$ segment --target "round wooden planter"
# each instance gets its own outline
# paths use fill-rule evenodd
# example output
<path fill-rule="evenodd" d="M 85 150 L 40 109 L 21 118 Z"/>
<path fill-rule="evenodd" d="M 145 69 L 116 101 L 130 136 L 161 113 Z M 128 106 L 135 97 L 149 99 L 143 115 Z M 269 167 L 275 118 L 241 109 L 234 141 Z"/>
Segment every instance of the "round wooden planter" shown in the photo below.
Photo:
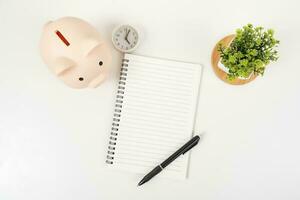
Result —
<path fill-rule="evenodd" d="M 221 43 L 225 46 L 229 46 L 235 36 L 234 34 L 230 35 L 229 35 L 220 40 L 215 46 L 212 53 L 211 57 L 211 61 L 212 67 L 214 71 L 217 76 L 218 77 L 225 82 L 234 85 L 240 85 L 248 83 L 254 80 L 254 79 L 258 76 L 253 74 L 249 79 L 241 79 L 237 78 L 233 80 L 228 80 L 227 77 L 227 73 L 220 68 L 219 67 L 218 65 L 220 60 L 220 55 L 217 49 L 218 49 L 219 44 Z"/>

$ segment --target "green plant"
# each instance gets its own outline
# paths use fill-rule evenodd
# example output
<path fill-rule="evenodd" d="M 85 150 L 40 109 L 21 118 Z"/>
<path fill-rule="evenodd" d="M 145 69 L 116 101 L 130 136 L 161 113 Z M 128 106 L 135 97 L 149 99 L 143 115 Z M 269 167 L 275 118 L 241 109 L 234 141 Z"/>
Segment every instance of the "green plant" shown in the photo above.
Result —
<path fill-rule="evenodd" d="M 271 61 L 276 61 L 278 58 L 278 52 L 274 49 L 279 45 L 279 41 L 274 38 L 274 31 L 270 29 L 265 31 L 263 27 L 255 27 L 254 28 L 252 24 L 248 24 L 241 29 L 236 29 L 236 36 L 228 47 L 225 46 L 221 43 L 218 48 L 219 54 L 220 52 L 221 62 L 229 71 L 227 78 L 230 80 L 240 77 L 247 78 L 253 73 L 257 75 L 263 75 L 265 70 L 265 66 Z"/>

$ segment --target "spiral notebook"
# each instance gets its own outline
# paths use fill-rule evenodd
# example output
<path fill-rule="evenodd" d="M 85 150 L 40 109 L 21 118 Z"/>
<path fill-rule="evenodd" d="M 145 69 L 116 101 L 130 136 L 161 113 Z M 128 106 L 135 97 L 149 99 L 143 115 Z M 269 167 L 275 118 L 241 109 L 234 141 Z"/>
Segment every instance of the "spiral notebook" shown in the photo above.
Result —
<path fill-rule="evenodd" d="M 190 139 L 192 135 L 200 82 L 201 76 L 201 65 L 135 55 L 125 54 L 120 74 L 120 78 L 117 92 L 112 124 L 106 161 L 112 167 L 137 173 L 145 174 L 163 161 Z M 174 178 L 185 179 L 187 172 L 189 155 L 185 155 L 180 157 L 168 166 L 160 175 Z"/>

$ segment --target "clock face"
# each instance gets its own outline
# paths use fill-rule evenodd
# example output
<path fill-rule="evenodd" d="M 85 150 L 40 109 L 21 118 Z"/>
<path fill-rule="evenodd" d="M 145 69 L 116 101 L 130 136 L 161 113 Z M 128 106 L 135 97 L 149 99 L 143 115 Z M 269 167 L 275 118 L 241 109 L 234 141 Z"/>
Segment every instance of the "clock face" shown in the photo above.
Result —
<path fill-rule="evenodd" d="M 132 27 L 132 26 L 127 25 L 123 25 L 119 27 L 113 32 L 112 39 L 113 43 L 116 48 L 117 49 L 123 52 L 130 52 L 134 50 L 137 46 L 138 45 L 139 37 L 137 30 Z"/>

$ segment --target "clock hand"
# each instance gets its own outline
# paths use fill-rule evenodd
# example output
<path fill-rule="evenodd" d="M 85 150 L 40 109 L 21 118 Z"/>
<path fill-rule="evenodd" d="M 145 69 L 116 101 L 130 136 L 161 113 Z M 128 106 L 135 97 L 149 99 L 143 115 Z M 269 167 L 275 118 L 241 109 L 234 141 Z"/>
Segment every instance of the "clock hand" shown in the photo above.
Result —
<path fill-rule="evenodd" d="M 129 29 L 125 37 L 126 42 L 129 44 L 130 44 L 129 39 L 128 41 L 128 36 L 130 32 L 130 29 Z"/>
<path fill-rule="evenodd" d="M 129 29 L 125 37 L 126 41 L 130 32 L 130 29 Z"/>

